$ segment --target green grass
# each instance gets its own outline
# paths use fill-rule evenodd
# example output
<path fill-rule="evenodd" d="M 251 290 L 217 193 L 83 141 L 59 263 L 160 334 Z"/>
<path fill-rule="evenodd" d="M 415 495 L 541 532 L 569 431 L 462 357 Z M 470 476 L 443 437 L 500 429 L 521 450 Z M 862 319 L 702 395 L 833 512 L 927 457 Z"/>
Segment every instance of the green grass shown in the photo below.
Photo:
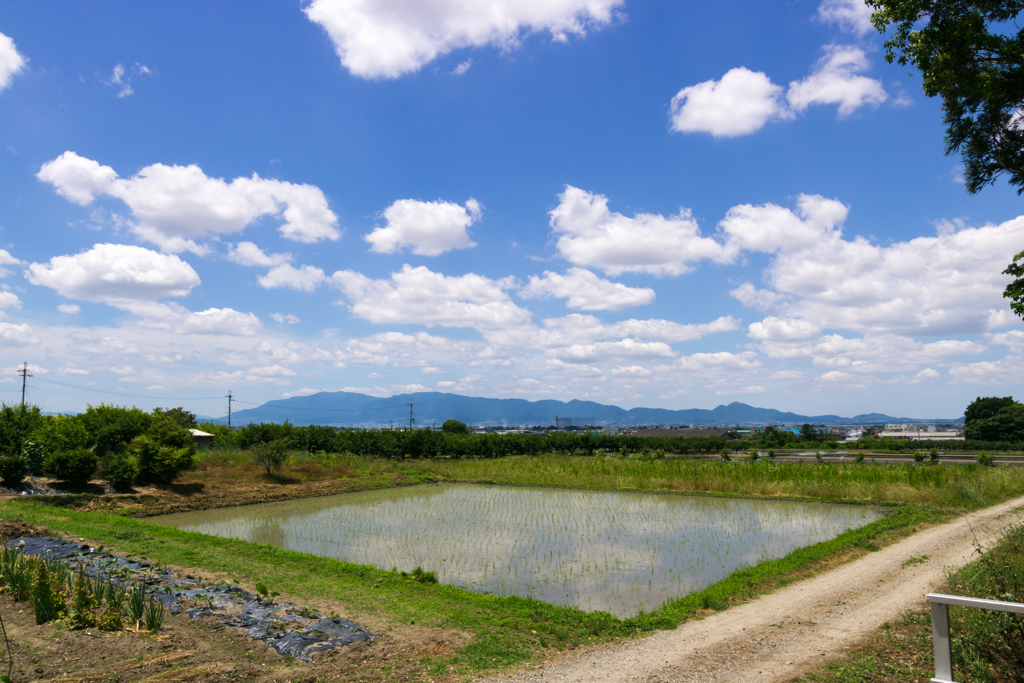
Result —
<path fill-rule="evenodd" d="M 199 569 L 221 578 L 230 577 L 252 586 L 258 581 L 299 603 L 320 599 L 342 606 L 352 615 L 378 615 L 393 624 L 411 623 L 464 631 L 474 636 L 451 661 L 462 672 L 504 667 L 541 657 L 544 647 L 563 649 L 673 627 L 684 621 L 758 595 L 822 569 L 841 554 L 870 551 L 912 532 L 922 523 L 944 520 L 944 513 L 936 509 L 909 505 L 900 507 L 881 520 L 822 543 L 795 551 L 787 557 L 741 570 L 705 590 L 669 602 L 655 610 L 625 620 L 603 612 L 585 612 L 525 598 L 482 595 L 451 586 L 427 584 L 403 578 L 402 574 L 263 545 L 182 531 L 143 520 L 50 507 L 39 502 L 19 499 L 0 505 L 0 513 L 61 530 L 155 562 Z"/>
<path fill-rule="evenodd" d="M 692 460 L 642 460 L 630 458 L 541 455 L 486 460 L 428 460 L 408 461 L 399 467 L 412 467 L 450 481 L 487 482 L 506 484 L 698 493 L 876 503 L 903 503 L 934 506 L 957 511 L 973 510 L 1024 494 L 1024 468 L 985 468 L 978 466 L 944 466 L 827 464 L 760 461 L 754 464 L 746 461 L 728 463 Z"/>

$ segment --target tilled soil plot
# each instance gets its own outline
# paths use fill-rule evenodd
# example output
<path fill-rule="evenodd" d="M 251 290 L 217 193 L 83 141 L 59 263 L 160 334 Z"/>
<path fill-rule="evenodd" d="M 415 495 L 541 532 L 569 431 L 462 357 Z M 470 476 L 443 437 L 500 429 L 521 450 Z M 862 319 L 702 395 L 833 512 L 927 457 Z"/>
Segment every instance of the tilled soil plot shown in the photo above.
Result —
<path fill-rule="evenodd" d="M 423 681 L 422 659 L 450 656 L 461 643 L 451 639 L 438 639 L 441 633 L 391 634 L 316 655 L 311 663 L 281 655 L 263 643 L 249 638 L 244 631 L 227 628 L 209 617 L 192 622 L 187 614 L 168 615 L 161 630 L 156 635 L 130 629 L 121 632 L 73 631 L 52 623 L 37 626 L 31 608 L 25 603 L 14 603 L 9 596 L 0 597 L 0 607 L 13 655 L 12 682 L 60 680 L 64 683 L 95 681 L 115 681 L 119 683 L 169 681 L 240 681 L 312 683 L 316 681 Z M 0 658 L 0 673 L 7 673 L 7 651 Z M 431 680 L 446 681 L 450 677 L 432 675 Z"/>
<path fill-rule="evenodd" d="M 249 637 L 245 628 L 225 627 L 225 619 L 215 614 L 196 614 L 196 609 L 205 606 L 205 598 L 185 603 L 182 613 L 166 615 L 162 629 L 154 635 L 132 626 L 116 633 L 93 630 L 70 631 L 59 623 L 36 624 L 32 607 L 26 602 L 14 603 L 8 595 L 0 596 L 0 608 L 13 656 L 9 659 L 4 645 L 0 644 L 0 674 L 6 673 L 8 662 L 13 660 L 12 681 L 60 681 L 67 683 L 94 681 L 113 681 L 120 683 L 171 681 L 240 681 L 313 683 L 317 681 L 422 681 L 425 668 L 439 669 L 438 660 L 450 656 L 468 640 L 465 634 L 419 626 L 390 624 L 376 617 L 359 620 L 368 630 L 382 634 L 350 645 L 313 654 L 310 662 L 282 655 L 263 642 Z M 15 538 L 60 536 L 49 530 L 12 519 L 0 523 L 0 533 L 6 542 Z M 314 608 L 329 614 L 332 605 L 316 604 Z M 428 679 L 441 682 L 453 679 L 442 674 Z M 219 581 L 222 577 L 206 577 L 206 581 Z"/>

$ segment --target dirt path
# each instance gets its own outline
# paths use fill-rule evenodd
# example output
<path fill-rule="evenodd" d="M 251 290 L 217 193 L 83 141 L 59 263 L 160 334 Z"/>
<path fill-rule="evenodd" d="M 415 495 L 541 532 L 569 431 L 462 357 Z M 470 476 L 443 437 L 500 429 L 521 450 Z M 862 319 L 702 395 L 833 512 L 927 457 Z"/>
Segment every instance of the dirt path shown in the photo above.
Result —
<path fill-rule="evenodd" d="M 840 655 L 905 609 L 923 604 L 924 595 L 944 581 L 946 568 L 968 564 L 975 552 L 975 536 L 984 546 L 998 530 L 1022 517 L 1011 511 L 1024 506 L 1022 497 L 917 533 L 909 538 L 821 576 L 794 584 L 757 600 L 698 621 L 689 622 L 674 630 L 598 651 L 568 657 L 552 664 L 491 679 L 495 681 L 570 683 L 729 681 L 787 682 Z M 927 555 L 923 562 L 907 562 Z"/>

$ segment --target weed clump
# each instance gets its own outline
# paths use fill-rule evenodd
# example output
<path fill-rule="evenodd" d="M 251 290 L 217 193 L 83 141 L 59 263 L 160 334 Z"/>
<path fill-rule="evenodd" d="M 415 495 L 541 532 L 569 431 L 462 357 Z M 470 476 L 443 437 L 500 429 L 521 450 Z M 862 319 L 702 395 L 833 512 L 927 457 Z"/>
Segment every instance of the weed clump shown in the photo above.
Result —
<path fill-rule="evenodd" d="M 39 560 L 32 588 L 31 599 L 37 624 L 42 624 L 60 618 L 63 614 L 65 607 L 63 596 L 54 589 L 53 582 L 47 562 Z"/>
<path fill-rule="evenodd" d="M 84 572 L 80 569 L 76 577 L 68 621 L 69 627 L 73 630 L 82 629 L 96 626 L 97 620 L 93 610 L 97 605 L 97 601 L 91 590 L 90 581 L 85 577 Z"/>
<path fill-rule="evenodd" d="M 404 579 L 425 584 L 436 584 L 439 582 L 437 577 L 436 572 L 423 570 L 419 565 L 410 573 L 400 572 L 400 576 Z"/>
<path fill-rule="evenodd" d="M 987 681 L 1019 680 L 1020 672 L 1024 670 L 1024 615 L 976 609 L 952 607 L 950 613 L 953 658 L 958 680 Z M 995 547 L 984 554 L 980 559 L 955 573 L 949 579 L 951 592 L 955 594 L 1009 602 L 1024 602 L 1024 524 L 1016 524 L 1005 533 Z"/>

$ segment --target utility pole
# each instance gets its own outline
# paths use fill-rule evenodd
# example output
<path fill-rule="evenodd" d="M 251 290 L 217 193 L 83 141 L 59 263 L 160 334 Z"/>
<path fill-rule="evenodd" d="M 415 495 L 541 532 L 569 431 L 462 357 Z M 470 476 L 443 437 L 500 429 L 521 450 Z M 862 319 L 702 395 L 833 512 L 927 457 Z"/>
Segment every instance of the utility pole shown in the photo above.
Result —
<path fill-rule="evenodd" d="M 233 399 L 232 392 L 229 390 L 229 394 L 227 395 L 228 403 L 228 426 L 230 430 L 231 428 L 232 404 Z"/>
<path fill-rule="evenodd" d="M 21 404 L 23 408 L 25 404 L 26 389 L 27 377 L 33 377 L 33 375 L 28 373 L 27 362 L 24 364 L 22 369 L 17 372 L 23 377 L 22 395 Z"/>
<path fill-rule="evenodd" d="M 413 416 L 413 408 L 414 404 L 411 400 L 409 406 L 410 410 L 409 425 L 410 431 L 411 429 L 412 431 L 415 420 Z"/>
<path fill-rule="evenodd" d="M 390 421 L 390 430 L 392 430 L 393 432 L 394 427 L 393 425 L 394 421 L 392 418 Z"/>

